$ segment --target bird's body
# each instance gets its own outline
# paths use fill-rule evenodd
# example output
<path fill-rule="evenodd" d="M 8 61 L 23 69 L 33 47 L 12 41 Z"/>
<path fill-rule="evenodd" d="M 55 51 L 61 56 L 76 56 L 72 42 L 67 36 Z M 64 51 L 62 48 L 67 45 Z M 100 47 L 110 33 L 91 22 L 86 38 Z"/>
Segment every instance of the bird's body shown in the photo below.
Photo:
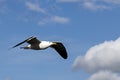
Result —
<path fill-rule="evenodd" d="M 41 49 L 45 49 L 49 47 L 54 44 L 53 42 L 45 41 L 41 41 L 40 45 L 39 43 L 39 48 Z"/>
<path fill-rule="evenodd" d="M 64 46 L 61 42 L 55 42 L 45 41 L 41 41 L 39 40 L 35 37 L 31 37 L 18 44 L 12 47 L 14 48 L 26 42 L 30 45 L 23 47 L 20 48 L 23 49 L 27 49 L 38 50 L 42 50 L 46 49 L 50 47 L 54 48 L 64 59 L 67 59 L 67 52 Z"/>

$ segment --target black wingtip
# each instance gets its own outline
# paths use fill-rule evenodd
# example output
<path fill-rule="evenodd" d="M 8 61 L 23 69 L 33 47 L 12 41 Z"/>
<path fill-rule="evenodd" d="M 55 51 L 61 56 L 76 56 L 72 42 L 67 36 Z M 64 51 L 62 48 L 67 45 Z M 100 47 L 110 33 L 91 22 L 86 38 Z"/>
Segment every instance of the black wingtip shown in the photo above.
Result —
<path fill-rule="evenodd" d="M 57 43 L 50 46 L 55 49 L 59 54 L 62 58 L 67 59 L 68 57 L 66 49 L 62 43 L 60 42 L 54 42 L 52 43 Z"/>
<path fill-rule="evenodd" d="M 62 58 L 67 59 L 68 57 L 67 53 L 67 52 L 63 54 L 65 55 L 61 55 Z"/>
<path fill-rule="evenodd" d="M 24 43 L 33 38 L 35 37 L 33 36 L 23 41 L 12 47 L 13 48 L 14 48 Z"/>
<path fill-rule="evenodd" d="M 68 57 L 67 55 L 66 57 L 62 57 L 65 59 L 69 58 Z"/>

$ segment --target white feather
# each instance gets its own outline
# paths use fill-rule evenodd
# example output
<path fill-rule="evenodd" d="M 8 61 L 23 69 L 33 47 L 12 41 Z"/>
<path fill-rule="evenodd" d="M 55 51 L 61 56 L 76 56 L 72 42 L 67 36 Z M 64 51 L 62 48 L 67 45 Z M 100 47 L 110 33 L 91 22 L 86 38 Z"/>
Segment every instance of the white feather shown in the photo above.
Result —
<path fill-rule="evenodd" d="M 51 46 L 53 43 L 48 41 L 42 41 L 39 45 L 40 49 L 45 49 Z"/>

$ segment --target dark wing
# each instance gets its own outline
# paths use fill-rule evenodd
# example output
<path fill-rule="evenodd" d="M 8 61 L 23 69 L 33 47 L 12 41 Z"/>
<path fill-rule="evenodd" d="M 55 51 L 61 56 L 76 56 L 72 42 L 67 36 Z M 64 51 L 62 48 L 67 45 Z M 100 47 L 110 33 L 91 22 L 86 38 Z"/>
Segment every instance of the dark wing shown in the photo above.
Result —
<path fill-rule="evenodd" d="M 61 56 L 62 57 L 65 59 L 67 59 L 68 55 L 67 57 L 67 52 L 63 44 L 59 42 L 55 42 L 57 43 L 51 46 L 51 47 L 55 49 Z"/>
<path fill-rule="evenodd" d="M 30 45 L 38 44 L 41 42 L 35 37 L 31 37 L 33 38 L 29 38 L 27 41 L 27 43 L 32 44 Z"/>
<path fill-rule="evenodd" d="M 33 36 L 23 41 L 12 47 L 13 48 L 14 48 L 26 42 L 30 44 L 33 44 L 35 41 L 36 43 L 41 42 L 35 38 L 37 37 L 33 37 Z"/>

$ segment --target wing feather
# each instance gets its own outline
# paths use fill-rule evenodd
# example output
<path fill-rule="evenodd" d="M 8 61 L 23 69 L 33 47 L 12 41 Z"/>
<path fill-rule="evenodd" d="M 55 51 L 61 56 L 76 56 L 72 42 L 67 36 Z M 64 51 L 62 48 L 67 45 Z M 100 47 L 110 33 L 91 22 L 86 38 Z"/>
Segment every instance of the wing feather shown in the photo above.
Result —
<path fill-rule="evenodd" d="M 23 41 L 12 47 L 13 48 L 14 48 L 26 42 L 32 45 L 32 44 L 39 43 L 41 42 L 37 39 L 37 38 L 32 36 L 32 37 L 29 38 Z"/>
<path fill-rule="evenodd" d="M 28 39 L 27 42 L 28 43 L 32 45 L 37 44 L 39 44 L 41 42 L 35 37 Z"/>
<path fill-rule="evenodd" d="M 67 59 L 68 55 L 67 57 L 67 53 L 66 49 L 62 43 L 58 42 L 55 42 L 57 43 L 51 46 L 51 47 L 55 49 L 59 54 L 59 55 L 65 59 Z"/>

